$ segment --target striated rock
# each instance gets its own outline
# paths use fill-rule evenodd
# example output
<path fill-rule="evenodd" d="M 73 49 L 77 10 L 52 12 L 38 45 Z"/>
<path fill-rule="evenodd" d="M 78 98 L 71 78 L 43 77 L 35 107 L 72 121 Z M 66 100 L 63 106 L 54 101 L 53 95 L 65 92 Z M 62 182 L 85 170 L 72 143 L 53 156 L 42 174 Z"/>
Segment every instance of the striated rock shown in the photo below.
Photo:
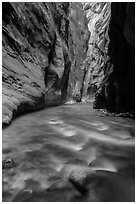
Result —
<path fill-rule="evenodd" d="M 90 35 L 90 33 L 88 29 L 87 19 L 85 13 L 83 9 L 83 5 L 82 3 L 74 2 L 75 3 L 71 3 L 71 7 L 70 11 L 71 11 L 69 16 L 70 20 L 70 32 L 69 36 L 72 36 L 71 38 L 69 37 L 68 42 L 69 45 L 72 45 L 70 55 L 72 63 L 71 65 L 69 77 L 68 86 L 68 99 L 69 101 L 73 100 L 77 102 L 80 102 L 82 97 L 83 83 L 83 79 L 85 71 L 85 61 L 88 47 L 88 43 Z"/>
<path fill-rule="evenodd" d="M 83 8 L 85 12 L 88 22 L 88 28 L 90 32 L 90 36 L 89 41 L 87 54 L 85 62 L 85 71 L 83 87 L 82 100 L 84 101 L 90 100 L 87 98 L 89 98 L 93 99 L 95 94 L 98 89 L 100 89 L 100 86 L 104 77 L 104 69 L 105 65 L 108 60 L 108 46 L 109 42 L 108 31 L 111 14 L 111 3 L 101 2 L 89 2 L 87 3 L 83 3 Z"/>
<path fill-rule="evenodd" d="M 45 93 L 45 85 L 44 81 L 45 77 L 44 70 L 47 65 L 48 67 L 48 57 L 54 38 L 55 34 L 54 30 L 50 28 L 52 24 L 51 21 L 52 21 L 51 14 L 44 17 L 44 8 L 47 9 L 45 4 L 33 3 L 27 3 L 24 2 L 20 3 L 3 3 L 3 39 L 3 57 L 2 55 L 3 63 L 3 101 L 3 124 L 8 124 L 11 120 L 13 116 L 22 112 L 26 112 L 44 107 L 45 103 L 44 97 Z M 51 19 L 49 22 L 48 19 Z"/>
<path fill-rule="evenodd" d="M 82 77 L 82 71 L 80 68 L 83 64 L 86 54 L 88 39 L 88 30 L 85 16 L 82 9 L 81 3 L 73 3 L 65 2 L 67 3 L 56 2 L 35 3 L 17 2 L 3 2 L 2 7 L 3 11 L 2 20 L 2 41 L 3 45 L 2 58 L 2 66 L 3 64 L 2 75 L 3 87 L 2 91 L 3 125 L 7 125 L 10 124 L 12 118 L 22 113 L 40 109 L 46 106 L 54 105 L 58 105 L 64 102 L 68 99 L 74 98 L 75 101 L 81 101 Z"/>
<path fill-rule="evenodd" d="M 125 112 L 134 112 L 135 106 L 135 40 L 135 3 L 119 3 L 93 2 L 87 3 L 83 3 L 83 8 L 85 12 L 88 22 L 88 26 L 90 33 L 89 43 L 88 48 L 87 54 L 85 62 L 85 70 L 83 82 L 82 97 L 82 101 L 93 101 L 94 99 L 93 107 L 98 109 L 105 108 L 110 112 L 114 112 L 118 113 Z"/>
<path fill-rule="evenodd" d="M 117 113 L 134 111 L 135 101 L 135 50 L 134 46 L 135 42 L 134 32 L 135 26 L 134 24 L 135 18 L 134 10 L 135 4 L 133 3 L 87 2 L 89 3 L 75 2 L 33 2 L 29 3 L 23 2 L 3 2 L 2 7 L 2 67 L 2 120 L 4 126 L 10 124 L 12 119 L 18 115 L 27 112 L 40 109 L 46 106 L 57 105 L 64 103 L 71 103 L 83 101 L 93 102 L 93 108 L 106 108 L 108 111 Z"/>

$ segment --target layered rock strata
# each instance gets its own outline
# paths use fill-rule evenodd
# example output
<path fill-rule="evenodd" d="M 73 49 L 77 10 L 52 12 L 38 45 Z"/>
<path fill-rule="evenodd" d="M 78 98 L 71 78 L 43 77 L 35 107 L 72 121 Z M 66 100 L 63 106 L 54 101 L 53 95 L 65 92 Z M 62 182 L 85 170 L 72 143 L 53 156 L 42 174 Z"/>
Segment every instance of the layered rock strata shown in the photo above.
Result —
<path fill-rule="evenodd" d="M 58 105 L 67 100 L 80 100 L 81 95 L 80 94 L 82 88 L 83 62 L 86 54 L 89 32 L 87 27 L 86 18 L 83 12 L 81 3 L 47 3 L 35 3 L 17 2 L 13 3 L 5 2 L 2 5 L 3 14 L 2 17 L 2 43 L 3 47 L 2 54 L 2 63 L 3 67 L 2 72 L 2 92 L 3 124 L 5 125 L 10 123 L 12 118 L 18 114 L 35 110 L 51 105 Z"/>
<path fill-rule="evenodd" d="M 121 3 L 91 2 L 85 3 L 79 2 L 45 2 L 41 3 L 11 2 L 3 2 L 2 7 L 2 77 L 2 111 L 3 115 L 2 120 L 4 125 L 10 124 L 12 118 L 22 113 L 40 109 L 46 106 L 57 105 L 64 103 L 70 103 L 84 101 L 89 101 L 93 102 L 93 107 L 98 109 L 105 108 L 109 111 L 118 113 L 134 111 L 135 95 L 135 35 L 135 3 Z"/>

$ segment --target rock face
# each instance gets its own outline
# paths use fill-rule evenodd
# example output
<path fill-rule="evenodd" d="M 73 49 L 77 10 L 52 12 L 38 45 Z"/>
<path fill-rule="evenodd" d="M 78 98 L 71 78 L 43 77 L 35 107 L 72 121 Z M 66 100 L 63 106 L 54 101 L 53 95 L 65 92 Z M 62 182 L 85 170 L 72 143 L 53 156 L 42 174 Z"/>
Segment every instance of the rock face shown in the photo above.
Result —
<path fill-rule="evenodd" d="M 89 3 L 83 3 L 83 8 L 85 13 L 88 20 L 88 28 L 90 32 L 90 36 L 88 49 L 86 58 L 85 63 L 85 74 L 83 88 L 82 100 L 85 101 L 89 100 L 93 100 L 96 92 L 98 90 L 102 87 L 102 82 L 104 78 L 105 75 L 104 70 L 105 64 L 107 63 L 108 59 L 108 46 L 109 42 L 108 31 L 111 14 L 111 3 L 99 2 L 91 2 Z M 100 101 L 101 104 L 104 101 Z"/>
<path fill-rule="evenodd" d="M 70 23 L 70 27 L 72 38 L 70 38 L 68 42 L 70 46 L 72 45 L 71 57 L 72 65 L 70 70 L 68 88 L 68 100 L 73 100 L 79 102 L 81 101 L 82 95 L 84 78 L 85 70 L 85 63 L 88 46 L 89 36 L 90 38 L 90 33 L 88 29 L 88 22 L 83 9 L 83 4 L 81 3 L 73 3 L 71 4 L 71 8 L 70 19 L 71 19 Z"/>
<path fill-rule="evenodd" d="M 85 63 L 85 73 L 83 86 L 82 101 L 93 101 L 93 107 L 99 109 L 105 108 L 110 112 L 122 113 L 127 112 L 134 112 L 135 108 L 135 42 L 135 3 L 116 3 L 94 2 L 91 3 L 83 3 L 83 8 L 85 13 L 88 20 L 88 27 L 90 31 L 90 36 L 88 49 L 86 58 Z"/>
<path fill-rule="evenodd" d="M 108 53 L 110 60 L 106 64 L 104 68 L 103 88 L 101 84 L 95 96 L 94 108 L 107 108 L 108 111 L 117 113 L 124 112 L 130 112 L 130 111 L 134 112 L 135 108 L 135 46 L 135 3 L 111 3 L 111 19 L 109 27 L 109 35 L 110 41 L 108 49 Z"/>
<path fill-rule="evenodd" d="M 3 67 L 2 72 L 2 101 L 3 125 L 8 125 L 13 117 L 22 113 L 40 109 L 46 106 L 57 105 L 67 102 L 70 103 L 84 101 L 94 101 L 93 108 L 105 108 L 111 112 L 121 112 L 134 111 L 135 83 L 135 66 L 134 31 L 135 27 L 134 23 L 135 19 L 135 3 L 116 3 L 94 2 L 87 3 L 69 2 L 45 2 L 41 3 L 11 2 L 13 3 L 5 2 L 2 5 L 2 63 Z"/>
<path fill-rule="evenodd" d="M 2 31 L 3 35 L 2 39 L 3 47 L 3 54 L 2 58 L 3 70 L 2 78 L 3 84 L 3 105 L 3 124 L 6 125 L 10 123 L 12 118 L 18 114 L 42 108 L 49 105 L 57 105 L 65 101 L 67 98 L 76 100 L 80 100 L 83 78 L 83 72 L 82 70 L 88 44 L 89 32 L 87 27 L 86 18 L 83 12 L 81 3 L 30 3 L 20 2 L 12 3 L 4 2 L 2 5 L 3 12 L 2 21 Z"/>

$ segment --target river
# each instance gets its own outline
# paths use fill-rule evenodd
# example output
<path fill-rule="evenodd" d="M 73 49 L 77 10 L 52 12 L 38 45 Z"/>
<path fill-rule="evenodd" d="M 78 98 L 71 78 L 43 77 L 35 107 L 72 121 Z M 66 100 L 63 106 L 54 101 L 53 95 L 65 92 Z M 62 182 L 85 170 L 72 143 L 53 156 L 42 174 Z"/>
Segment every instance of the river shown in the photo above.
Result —
<path fill-rule="evenodd" d="M 134 119 L 128 118 L 115 117 L 111 115 L 106 116 L 106 114 L 98 110 L 94 110 L 89 104 L 83 103 L 78 103 L 70 105 L 64 105 L 47 108 L 43 110 L 27 114 L 19 117 L 14 120 L 11 125 L 3 129 L 3 139 L 2 151 L 3 161 L 10 157 L 16 164 L 12 167 L 7 169 L 3 169 L 2 186 L 3 202 L 83 202 L 97 201 L 95 202 L 117 201 L 129 202 L 135 200 L 135 126 Z M 88 193 L 83 195 L 71 184 L 68 178 L 72 170 L 77 167 L 84 167 L 91 168 L 98 172 L 102 175 L 94 185 L 89 185 Z"/>

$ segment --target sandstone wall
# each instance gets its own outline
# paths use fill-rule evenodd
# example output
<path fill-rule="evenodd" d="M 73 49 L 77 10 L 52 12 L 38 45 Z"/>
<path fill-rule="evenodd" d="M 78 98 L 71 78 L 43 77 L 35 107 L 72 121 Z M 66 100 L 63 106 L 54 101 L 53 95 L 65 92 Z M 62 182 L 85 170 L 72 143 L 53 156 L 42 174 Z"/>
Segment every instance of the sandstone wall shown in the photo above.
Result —
<path fill-rule="evenodd" d="M 108 52 L 109 37 L 108 34 L 109 24 L 111 16 L 111 3 L 101 2 L 92 2 L 88 3 L 83 3 L 83 8 L 87 18 L 88 22 L 88 28 L 90 32 L 90 37 L 88 45 L 88 49 L 86 58 L 85 69 L 85 74 L 84 78 L 83 91 L 82 100 L 85 101 L 92 101 L 94 100 L 94 96 L 97 90 L 98 90 L 102 87 L 104 82 L 103 82 L 105 75 L 104 70 L 105 64 L 109 61 Z M 100 101 L 101 104 L 104 101 Z"/>
<path fill-rule="evenodd" d="M 52 2 L 40 3 L 29 3 L 21 2 L 9 3 L 3 2 L 2 7 L 3 12 L 2 19 L 2 40 L 3 50 L 2 63 L 3 67 L 2 70 L 3 74 L 2 83 L 2 102 L 3 124 L 5 125 L 10 123 L 13 117 L 21 113 L 39 109 L 49 105 L 57 105 L 67 100 L 76 100 L 81 97 L 80 93 L 82 88 L 82 69 L 84 60 L 86 56 L 87 45 L 89 34 L 84 13 L 83 12 L 81 3 L 56 3 Z"/>
<path fill-rule="evenodd" d="M 12 2 L 3 2 L 2 5 L 2 70 L 2 115 L 3 125 L 8 125 L 14 117 L 22 113 L 40 109 L 46 106 L 57 105 L 64 103 L 70 103 L 84 101 L 91 101 L 94 108 L 105 108 L 111 112 L 121 112 L 134 111 L 135 85 L 135 47 L 134 49 L 135 39 L 134 33 L 135 27 L 135 3 L 87 2 L 89 3 L 81 2 L 44 2 L 40 3 Z"/>
<path fill-rule="evenodd" d="M 90 35 L 87 54 L 85 62 L 85 70 L 82 95 L 82 101 L 92 102 L 94 108 L 100 109 L 104 108 L 111 112 L 122 113 L 126 112 L 130 112 L 134 114 L 135 106 L 135 3 L 125 2 L 114 2 L 110 3 L 102 2 L 90 2 L 86 3 L 83 3 L 83 9 L 86 15 L 88 22 L 88 28 L 90 32 Z"/>
<path fill-rule="evenodd" d="M 130 112 L 134 114 L 135 108 L 135 3 L 125 2 L 119 3 L 121 2 L 113 2 L 111 5 L 111 20 L 109 26 L 109 33 L 108 31 L 110 41 L 108 49 L 109 62 L 105 64 L 104 71 L 103 86 L 99 88 L 95 96 L 95 100 L 94 105 L 95 108 L 107 108 L 108 111 L 113 112 L 119 113 Z"/>

